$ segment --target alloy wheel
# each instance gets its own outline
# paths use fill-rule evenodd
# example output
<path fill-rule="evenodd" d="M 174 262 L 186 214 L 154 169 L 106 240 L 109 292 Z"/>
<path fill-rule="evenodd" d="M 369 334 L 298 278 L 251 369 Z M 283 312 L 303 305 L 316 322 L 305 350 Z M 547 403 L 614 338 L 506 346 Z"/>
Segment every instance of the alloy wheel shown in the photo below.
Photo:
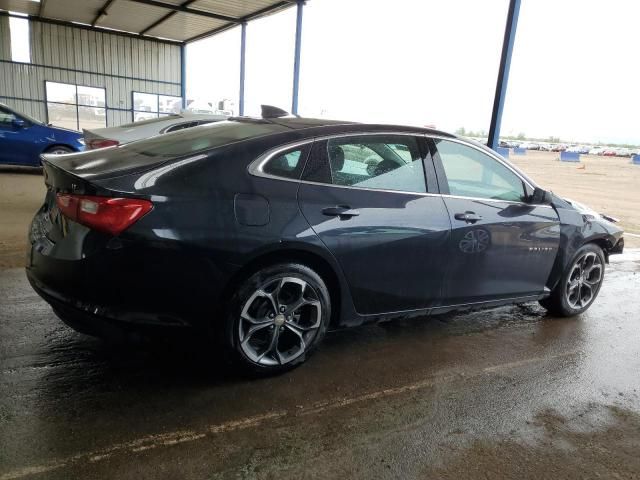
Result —
<path fill-rule="evenodd" d="M 322 306 L 317 292 L 309 283 L 299 278 L 287 276 L 268 281 L 250 295 L 242 307 L 238 324 L 239 344 L 243 353 L 253 362 L 265 366 L 285 365 L 300 357 L 312 343 L 321 325 L 322 317 Z"/>
<path fill-rule="evenodd" d="M 565 291 L 566 299 L 569 306 L 574 309 L 581 309 L 585 308 L 593 301 L 601 283 L 603 278 L 603 267 L 601 257 L 593 252 L 587 252 L 581 256 L 574 262 L 567 280 Z"/>
<path fill-rule="evenodd" d="M 54 148 L 50 150 L 47 152 L 46 153 L 54 155 L 67 154 L 71 152 L 68 149 L 60 147 L 61 148 L 55 147 Z"/>

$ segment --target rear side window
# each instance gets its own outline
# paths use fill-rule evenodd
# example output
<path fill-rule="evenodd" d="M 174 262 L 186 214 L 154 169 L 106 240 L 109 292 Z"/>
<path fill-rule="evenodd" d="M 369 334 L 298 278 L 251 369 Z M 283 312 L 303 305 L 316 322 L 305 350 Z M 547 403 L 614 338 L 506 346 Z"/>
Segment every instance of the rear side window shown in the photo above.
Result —
<path fill-rule="evenodd" d="M 301 175 L 309 148 L 309 146 L 305 145 L 279 154 L 269 159 L 269 160 L 262 168 L 263 173 L 289 179 L 299 179 Z"/>
<path fill-rule="evenodd" d="M 415 137 L 406 135 L 366 135 L 333 138 L 315 145 L 305 173 L 305 180 L 350 187 L 426 193 L 425 173 L 418 141 Z"/>

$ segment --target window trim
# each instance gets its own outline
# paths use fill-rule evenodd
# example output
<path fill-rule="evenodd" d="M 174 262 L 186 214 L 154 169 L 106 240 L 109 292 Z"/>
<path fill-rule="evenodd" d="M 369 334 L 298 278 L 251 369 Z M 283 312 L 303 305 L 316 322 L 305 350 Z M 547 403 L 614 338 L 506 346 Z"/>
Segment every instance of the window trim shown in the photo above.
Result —
<path fill-rule="evenodd" d="M 247 169 L 248 173 L 254 176 L 284 181 L 292 181 L 306 184 L 337 188 L 346 188 L 367 191 L 408 194 L 420 196 L 433 196 L 438 194 L 430 191 L 434 184 L 428 182 L 427 173 L 434 173 L 427 162 L 430 161 L 431 154 L 427 148 L 424 152 L 420 140 L 424 138 L 424 134 L 417 132 L 404 132 L 384 131 L 370 132 L 364 131 L 362 132 L 351 132 L 336 134 L 319 136 L 281 145 L 273 148 L 264 153 L 250 163 Z M 287 150 L 305 145 L 336 138 L 366 136 L 373 136 L 375 135 L 386 135 L 411 136 L 418 140 L 418 146 L 423 156 L 423 173 L 427 192 L 420 192 L 363 187 L 332 184 L 299 179 L 292 179 L 273 175 L 262 171 L 265 164 L 274 156 Z"/>
<path fill-rule="evenodd" d="M 433 139 L 438 139 L 456 142 L 475 149 L 489 156 L 506 167 L 522 180 L 524 184 L 532 189 L 536 188 L 530 181 L 494 153 L 486 151 L 471 143 L 459 138 L 427 133 L 411 132 L 378 131 L 374 132 L 364 131 L 360 132 L 351 132 L 329 135 L 323 135 L 294 142 L 283 144 L 268 150 L 259 156 L 248 165 L 247 172 L 253 176 L 272 179 L 334 188 L 353 189 L 365 191 L 407 194 L 418 196 L 436 196 L 450 198 L 458 198 L 470 200 L 533 206 L 554 209 L 551 205 L 532 204 L 516 201 L 459 196 L 443 193 L 439 185 L 440 181 L 438 177 L 438 191 L 423 193 L 397 190 L 375 189 L 364 187 L 345 186 L 298 179 L 291 179 L 268 174 L 262 171 L 262 167 L 275 155 L 285 150 L 332 138 L 369 135 L 406 135 L 426 139 L 428 149 L 425 153 L 425 162 L 428 162 L 430 157 L 437 178 L 439 169 L 442 165 L 437 148 Z M 430 168 L 425 165 L 425 176 Z M 426 178 L 428 191 L 431 186 Z"/>

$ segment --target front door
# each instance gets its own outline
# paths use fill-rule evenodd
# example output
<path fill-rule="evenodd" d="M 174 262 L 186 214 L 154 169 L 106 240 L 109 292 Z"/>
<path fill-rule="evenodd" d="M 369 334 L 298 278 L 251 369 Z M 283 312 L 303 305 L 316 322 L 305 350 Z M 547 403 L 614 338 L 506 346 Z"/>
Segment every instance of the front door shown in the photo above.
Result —
<path fill-rule="evenodd" d="M 449 267 L 443 283 L 443 305 L 456 305 L 538 295 L 543 292 L 558 251 L 560 232 L 558 215 L 552 207 L 547 205 L 534 205 L 528 202 L 532 188 L 508 166 L 479 148 L 452 140 L 435 139 L 434 157 L 440 186 L 452 226 L 452 230 L 448 249 Z"/>
<path fill-rule="evenodd" d="M 356 310 L 361 314 L 377 314 L 427 308 L 435 303 L 440 295 L 441 283 L 447 264 L 441 253 L 448 243 L 450 223 L 442 197 L 429 193 L 428 185 L 437 188 L 431 159 L 424 163 L 424 139 L 410 135 L 370 134 L 345 136 L 315 142 L 308 160 L 298 194 L 300 208 L 314 231 L 338 261 L 348 282 Z"/>

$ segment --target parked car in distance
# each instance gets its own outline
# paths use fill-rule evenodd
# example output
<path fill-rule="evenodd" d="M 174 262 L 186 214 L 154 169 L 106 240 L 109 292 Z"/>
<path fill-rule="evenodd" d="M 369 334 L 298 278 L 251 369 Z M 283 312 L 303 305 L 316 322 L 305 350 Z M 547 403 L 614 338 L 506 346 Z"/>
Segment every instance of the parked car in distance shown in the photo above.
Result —
<path fill-rule="evenodd" d="M 224 115 L 202 114 L 197 114 L 188 112 L 184 112 L 179 114 L 172 114 L 113 127 L 89 130 L 84 128 L 84 139 L 88 150 L 118 145 L 158 135 L 209 123 L 225 120 L 230 118 Z"/>
<path fill-rule="evenodd" d="M 41 165 L 40 155 L 44 153 L 53 154 L 60 154 L 77 152 L 84 149 L 84 142 L 80 133 L 75 131 L 49 125 L 41 122 L 0 103 L 0 164 L 37 167 Z"/>
<path fill-rule="evenodd" d="M 533 180 L 484 145 L 436 130 L 417 127 L 352 123 L 278 116 L 277 112 L 255 119 L 244 117 L 183 130 L 111 148 L 58 157 L 44 156 L 46 196 L 30 227 L 26 273 L 31 284 L 62 320 L 81 332 L 102 336 L 115 329 L 135 330 L 162 326 L 176 330 L 193 328 L 215 348 L 221 348 L 240 366 L 263 375 L 278 372 L 300 365 L 320 343 L 327 329 L 395 318 L 535 301 L 561 317 L 582 314 L 598 296 L 609 255 L 623 252 L 623 231 L 595 212 L 541 189 Z"/>
<path fill-rule="evenodd" d="M 601 147 L 592 147 L 588 152 L 588 154 L 593 155 L 602 155 L 606 148 L 607 147 L 603 147 L 599 146 Z"/>
<path fill-rule="evenodd" d="M 602 153 L 603 156 L 617 156 L 617 150 L 613 148 L 609 147 L 608 147 L 604 149 Z"/>
<path fill-rule="evenodd" d="M 524 142 L 526 143 L 521 143 L 519 146 L 519 148 L 523 148 L 529 150 L 540 150 L 540 146 L 536 143 Z"/>

